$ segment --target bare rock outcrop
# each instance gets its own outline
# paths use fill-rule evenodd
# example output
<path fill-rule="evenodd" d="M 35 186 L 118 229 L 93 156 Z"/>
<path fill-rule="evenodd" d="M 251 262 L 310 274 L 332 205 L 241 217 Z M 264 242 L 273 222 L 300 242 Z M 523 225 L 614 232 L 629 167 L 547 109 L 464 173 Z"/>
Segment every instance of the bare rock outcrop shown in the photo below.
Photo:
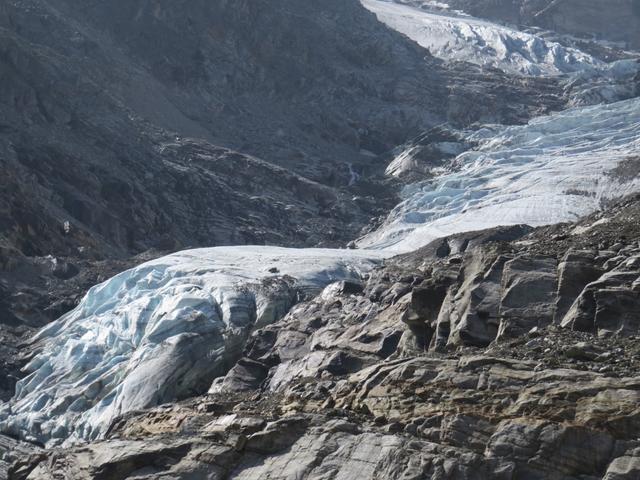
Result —
<path fill-rule="evenodd" d="M 632 299 L 638 284 L 637 198 L 629 199 L 579 222 L 532 230 L 512 227 L 442 239 L 420 251 L 389 260 L 360 280 L 331 283 L 318 296 L 295 306 L 282 319 L 253 332 L 238 363 L 213 383 L 208 395 L 126 414 L 115 419 L 104 438 L 89 444 L 44 450 L 22 443 L 19 455 L 9 456 L 8 477 L 15 480 L 68 478 L 205 479 L 380 479 L 385 478 L 581 480 L 588 478 L 636 480 L 640 463 L 640 329 L 631 316 L 613 314 L 621 298 Z M 583 324 L 560 321 L 571 317 L 576 310 Z M 1 445 L 15 445 L 16 441 L 3 439 Z"/>
<path fill-rule="evenodd" d="M 552 258 L 525 256 L 517 257 L 505 263 L 503 271 L 502 286 L 502 296 L 500 300 L 500 310 L 499 315 L 501 320 L 497 336 L 506 338 L 520 336 L 534 328 L 542 328 L 552 323 L 554 314 L 557 285 L 557 261 Z"/>

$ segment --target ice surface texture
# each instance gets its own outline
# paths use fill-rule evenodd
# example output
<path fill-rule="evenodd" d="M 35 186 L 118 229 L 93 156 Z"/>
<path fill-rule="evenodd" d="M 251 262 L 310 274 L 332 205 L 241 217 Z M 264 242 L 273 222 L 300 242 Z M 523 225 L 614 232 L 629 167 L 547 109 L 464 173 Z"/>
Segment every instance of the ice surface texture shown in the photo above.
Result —
<path fill-rule="evenodd" d="M 479 142 L 479 147 L 458 156 L 454 163 L 460 166 L 455 172 L 438 177 L 432 181 L 411 185 L 405 188 L 403 201 L 391 213 L 382 227 L 359 241 L 359 247 L 404 252 L 414 250 L 434 239 L 456 233 L 483 229 L 503 225 L 527 224 L 537 226 L 575 220 L 598 209 L 603 201 L 640 190 L 640 179 L 637 175 L 626 178 L 613 173 L 619 163 L 636 157 L 640 147 L 640 97 L 611 104 L 572 109 L 532 120 L 528 125 L 522 126 L 484 128 L 471 135 L 469 140 Z"/>
<path fill-rule="evenodd" d="M 554 75 L 590 69 L 602 66 L 602 62 L 579 50 L 565 47 L 555 42 L 545 40 L 542 37 L 471 17 L 458 15 L 454 12 L 424 10 L 416 7 L 382 0 L 361 0 L 364 6 L 377 15 L 380 21 L 410 38 L 423 47 L 428 49 L 433 56 L 447 60 L 457 60 L 501 69 L 506 72 L 527 75 Z"/>
<path fill-rule="evenodd" d="M 2 429 L 30 439 L 53 445 L 68 438 L 89 440 L 101 437 L 115 418 L 120 414 L 206 391 L 214 377 L 220 375 L 236 361 L 251 329 L 280 319 L 305 290 L 317 291 L 329 283 L 346 279 L 357 280 L 362 273 L 376 264 L 369 253 L 350 250 L 288 249 L 269 247 L 223 247 L 186 251 L 149 262 L 121 274 L 91 289 L 78 307 L 41 331 L 34 340 L 42 345 L 42 349 L 26 368 L 31 373 L 18 383 L 15 398 L 0 414 Z"/>

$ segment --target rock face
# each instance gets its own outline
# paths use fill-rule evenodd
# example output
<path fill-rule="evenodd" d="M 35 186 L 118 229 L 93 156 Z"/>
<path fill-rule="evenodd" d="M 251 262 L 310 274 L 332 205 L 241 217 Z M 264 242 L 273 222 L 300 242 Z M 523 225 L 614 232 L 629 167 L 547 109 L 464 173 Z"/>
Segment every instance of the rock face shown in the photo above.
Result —
<path fill-rule="evenodd" d="M 558 298 L 554 314 L 554 320 L 557 324 L 562 321 L 573 303 L 588 284 L 597 279 L 604 273 L 603 269 L 598 267 L 595 260 L 596 256 L 596 251 L 571 251 L 567 252 L 560 264 L 558 270 L 558 289 L 557 296 Z"/>
<path fill-rule="evenodd" d="M 556 274 L 557 264 L 554 258 L 534 257 L 526 255 L 517 257 L 505 263 L 503 270 L 503 277 L 501 287 L 502 291 L 499 314 L 501 321 L 497 337 L 518 337 L 534 328 L 540 328 L 550 325 L 553 320 L 557 286 L 557 278 Z"/>
<path fill-rule="evenodd" d="M 436 347 L 442 348 L 448 345 L 457 345 L 465 343 L 475 344 L 479 346 L 486 346 L 496 338 L 499 324 L 499 313 L 501 290 L 501 282 L 504 265 L 508 259 L 504 256 L 497 256 L 492 252 L 479 248 L 472 260 L 464 265 L 464 280 L 458 289 L 452 288 L 438 315 L 436 323 Z"/>
<path fill-rule="evenodd" d="M 638 269 L 629 266 L 640 264 L 640 258 L 632 257 L 614 270 L 604 275 L 596 281 L 588 284 L 562 320 L 563 325 L 580 330 L 594 332 L 600 335 L 623 334 L 633 333 L 637 332 L 640 309 L 640 297 L 638 293 Z"/>
<path fill-rule="evenodd" d="M 338 381 L 330 380 L 297 384 L 286 391 L 286 402 L 266 394 L 258 401 L 231 394 L 145 412 L 122 420 L 112 431 L 113 439 L 76 448 L 21 459 L 12 469 L 12 478 L 48 479 L 60 474 L 72 478 L 192 478 L 237 479 L 272 478 L 481 478 L 582 478 L 586 475 L 631 479 L 637 473 L 638 379 L 610 379 L 597 374 L 562 369 L 533 372 L 533 363 L 487 357 L 464 356 L 457 360 L 418 358 L 398 360 L 369 368 Z M 611 421 L 610 413 L 615 411 L 622 422 Z M 568 404 L 564 399 L 567 394 L 576 401 Z"/>

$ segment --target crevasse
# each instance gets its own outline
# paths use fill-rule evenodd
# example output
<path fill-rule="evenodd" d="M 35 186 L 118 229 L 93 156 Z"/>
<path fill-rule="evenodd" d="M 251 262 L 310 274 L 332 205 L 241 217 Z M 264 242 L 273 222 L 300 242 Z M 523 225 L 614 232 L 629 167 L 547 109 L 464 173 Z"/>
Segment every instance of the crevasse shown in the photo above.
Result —
<path fill-rule="evenodd" d="M 637 175 L 626 178 L 616 175 L 614 169 L 622 161 L 636 161 L 640 145 L 640 97 L 612 104 L 572 109 L 536 119 L 523 126 L 482 128 L 468 138 L 479 147 L 458 156 L 452 163 L 460 168 L 427 182 L 410 185 L 404 189 L 402 202 L 392 210 L 383 226 L 358 241 L 361 248 L 401 252 L 411 251 L 439 237 L 461 232 L 485 229 L 500 225 L 526 224 L 538 226 L 574 220 L 598 209 L 604 201 L 640 190 L 640 179 Z"/>

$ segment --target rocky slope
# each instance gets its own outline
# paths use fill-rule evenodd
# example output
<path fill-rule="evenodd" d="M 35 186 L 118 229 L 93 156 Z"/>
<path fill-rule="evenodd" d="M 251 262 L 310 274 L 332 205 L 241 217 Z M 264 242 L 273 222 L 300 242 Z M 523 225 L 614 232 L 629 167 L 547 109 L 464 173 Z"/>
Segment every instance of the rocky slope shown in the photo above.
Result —
<path fill-rule="evenodd" d="M 90 286 L 139 261 L 131 255 L 149 251 L 146 258 L 192 246 L 263 244 L 294 246 L 339 246 L 353 239 L 372 217 L 383 214 L 396 203 L 395 186 L 381 175 L 386 167 L 385 152 L 423 129 L 447 120 L 464 126 L 477 120 L 521 122 L 534 114 L 561 107 L 567 98 L 558 82 L 545 79 L 513 79 L 494 71 L 489 77 L 480 69 L 470 70 L 464 65 L 445 65 L 397 33 L 384 27 L 355 0 L 326 2 L 280 0 L 276 2 L 161 2 L 152 7 L 148 2 L 91 2 L 67 0 L 11 0 L 0 4 L 0 202 L 0 314 L 4 347 L 10 351 L 36 329 L 74 306 Z M 11 387 L 20 361 L 12 354 L 2 369 L 2 384 Z"/>
<path fill-rule="evenodd" d="M 386 167 L 374 158 L 425 128 L 448 120 L 464 124 L 476 121 L 523 121 L 534 112 L 561 106 L 562 100 L 555 82 L 489 77 L 462 67 L 446 67 L 395 32 L 385 28 L 355 0 L 326 2 L 280 0 L 276 2 L 191 2 L 186 6 L 161 1 L 153 9 L 145 2 L 110 3 L 63 0 L 5 1 L 0 8 L 2 80 L 2 132 L 3 192 L 1 211 L 4 242 L 28 255 L 74 255 L 80 247 L 99 256 L 139 252 L 151 247 L 170 248 L 203 245 L 240 244 L 335 245 L 350 240 L 384 202 L 371 200 L 371 192 L 382 193 L 374 177 Z M 362 181 L 348 189 L 353 169 Z"/>
<path fill-rule="evenodd" d="M 330 285 L 317 297 L 294 307 L 283 319 L 252 334 L 242 360 L 213 384 L 209 396 L 126 415 L 112 423 L 104 440 L 80 447 L 21 454 L 11 470 L 11 478 L 375 478 L 574 479 L 583 478 L 634 479 L 640 472 L 640 412 L 638 405 L 640 386 L 639 302 L 640 252 L 638 221 L 640 198 L 634 197 L 579 222 L 537 229 L 510 227 L 459 235 L 438 241 L 418 251 L 389 260 L 359 282 L 345 281 Z"/>
<path fill-rule="evenodd" d="M 410 252 L 439 237 L 503 225 L 549 225 L 598 209 L 612 198 L 640 189 L 637 179 L 637 160 L 631 155 L 640 138 L 636 98 L 611 104 L 571 110 L 539 118 L 522 127 L 486 127 L 473 134 L 466 132 L 467 142 L 476 146 L 449 162 L 452 173 L 438 175 L 429 182 L 406 186 L 408 199 L 391 212 L 386 223 L 359 243 L 370 248 L 361 250 L 296 250 L 261 247 L 233 247 L 186 251 L 143 264 L 91 289 L 76 309 L 39 332 L 25 350 L 34 354 L 25 367 L 26 377 L 17 384 L 15 396 L 0 411 L 0 429 L 15 436 L 53 446 L 102 438 L 113 420 L 127 412 L 203 392 L 208 381 L 226 372 L 238 359 L 239 350 L 255 327 L 275 322 L 299 299 L 308 296 L 309 274 L 315 290 L 341 278 L 355 279 L 377 262 L 399 252 Z M 501 276 L 502 269 L 513 269 L 514 283 L 529 270 L 545 272 L 556 267 L 549 260 L 520 262 L 503 256 L 501 262 L 480 252 L 478 262 L 497 262 L 495 275 Z M 499 338 L 497 326 L 485 326 L 484 344 Z M 449 336 L 449 319 L 445 319 L 438 335 Z M 548 317 L 549 305 L 528 316 Z M 472 335 L 461 326 L 460 338 Z M 444 252 L 451 250 L 446 243 L 438 247 Z M 519 327 L 503 326 L 501 331 Z"/>

